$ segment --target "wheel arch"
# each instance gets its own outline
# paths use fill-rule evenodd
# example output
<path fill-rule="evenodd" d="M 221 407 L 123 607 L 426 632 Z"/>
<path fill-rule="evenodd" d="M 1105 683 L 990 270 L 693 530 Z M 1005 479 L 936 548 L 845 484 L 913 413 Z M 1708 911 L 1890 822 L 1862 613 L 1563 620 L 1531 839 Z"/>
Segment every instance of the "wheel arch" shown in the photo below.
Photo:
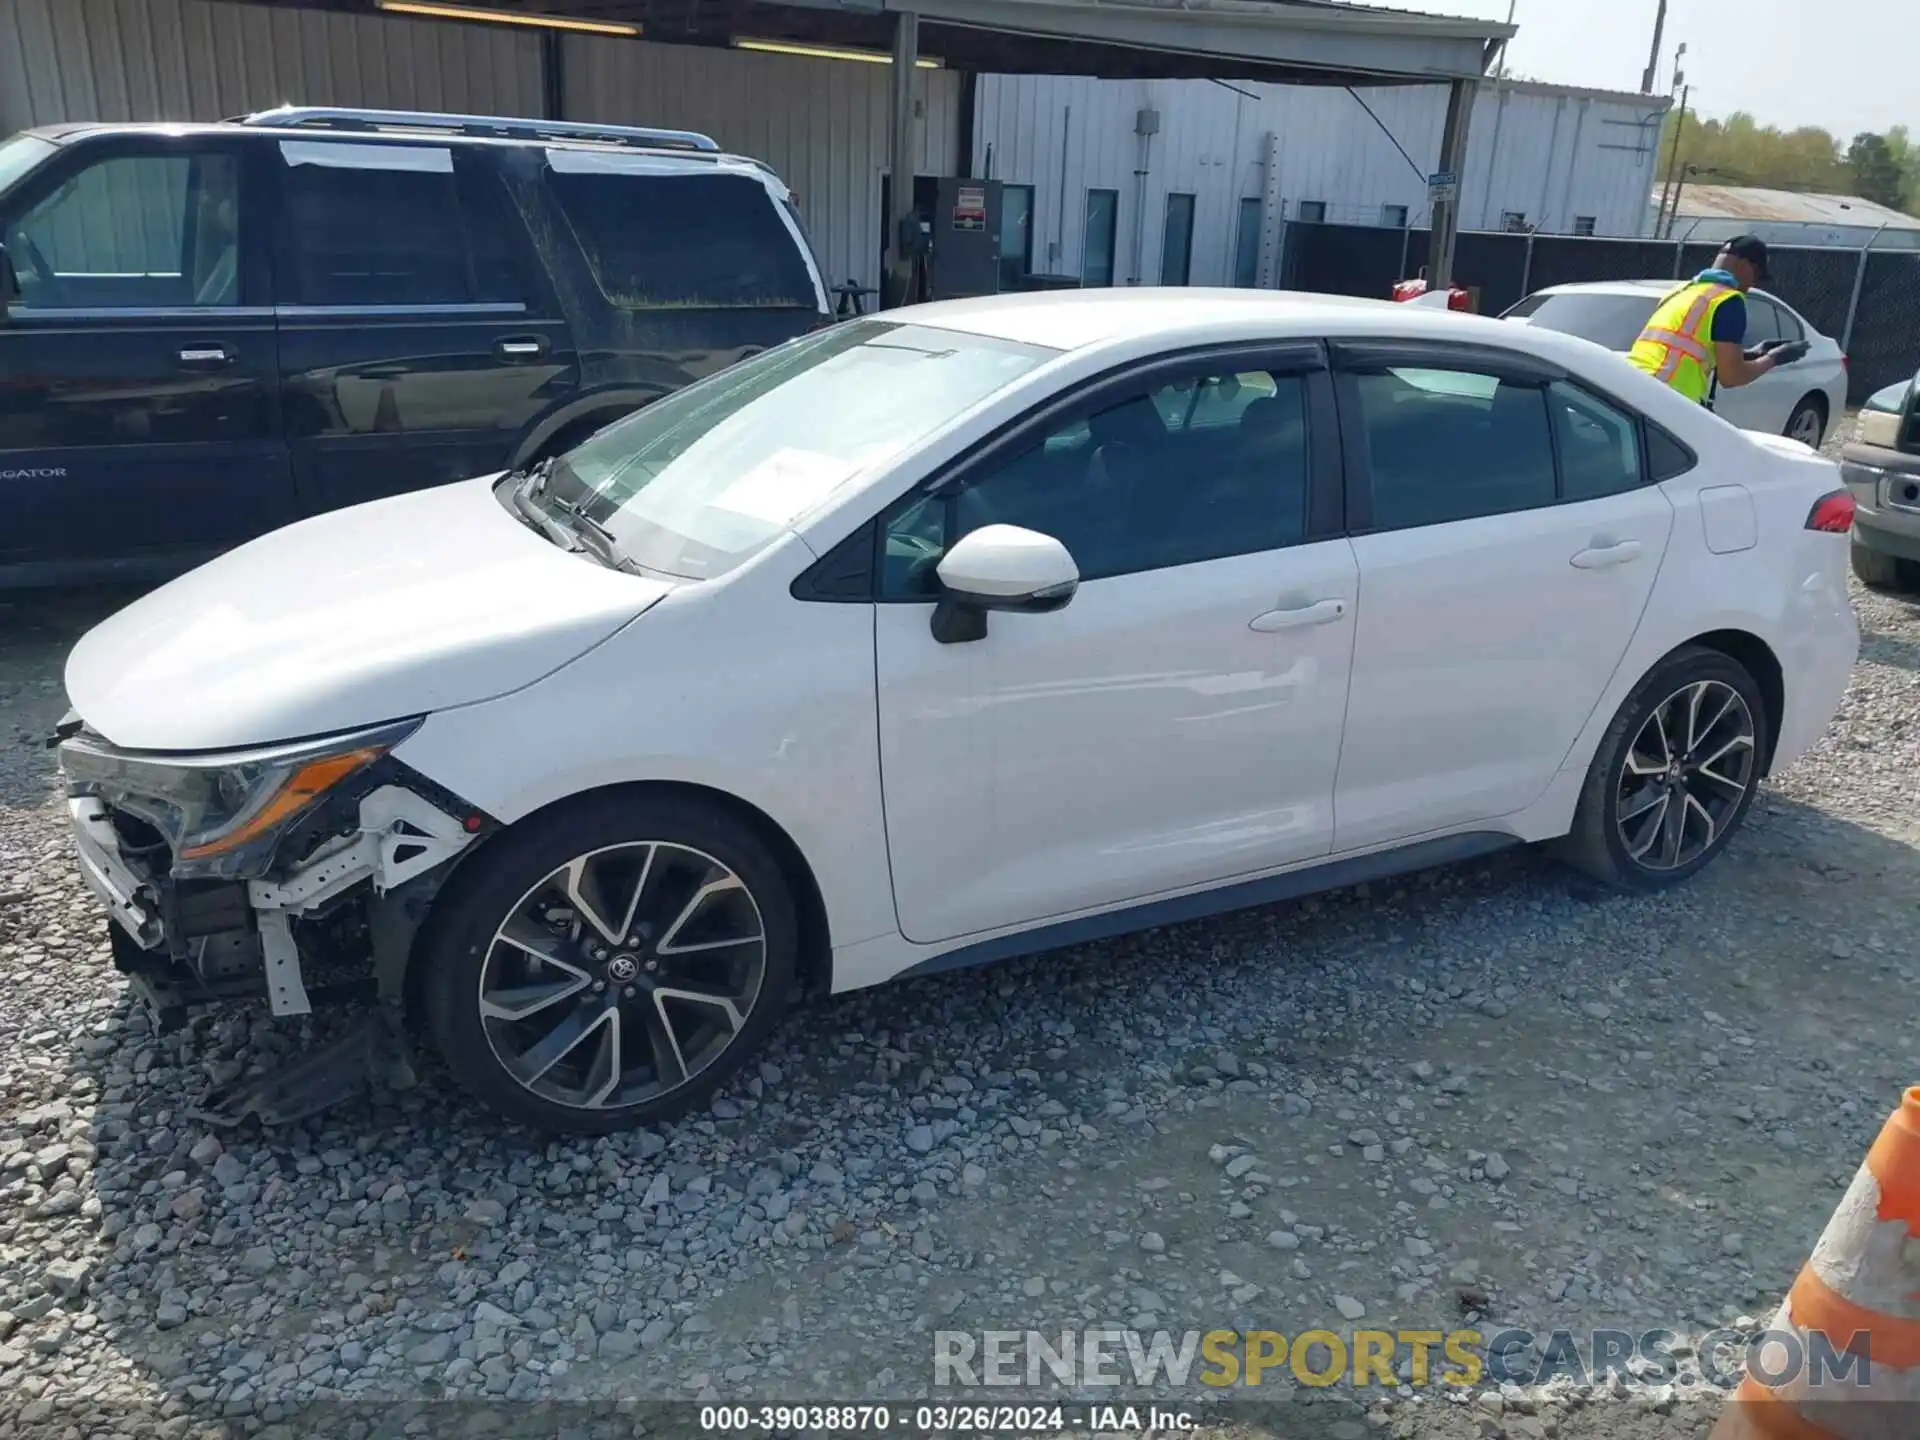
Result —
<path fill-rule="evenodd" d="M 1763 776 L 1770 773 L 1774 754 L 1784 717 L 1785 696 L 1783 667 L 1769 644 L 1753 632 L 1734 628 L 1726 628 L 1701 633 L 1666 653 L 1648 670 L 1649 674 L 1679 650 L 1691 646 L 1715 650 L 1742 666 L 1753 678 L 1760 690 L 1766 711 L 1761 770 Z"/>
<path fill-rule="evenodd" d="M 796 970 L 802 995 L 808 998 L 828 994 L 832 986 L 832 958 L 831 935 L 823 894 L 810 863 L 786 829 L 759 807 L 731 793 L 710 786 L 684 781 L 646 781 L 615 784 L 582 791 L 557 799 L 518 818 L 508 829 L 529 823 L 590 799 L 616 797 L 635 802 L 668 795 L 696 801 L 723 811 L 750 829 L 769 849 L 790 887 L 800 931 Z M 419 954 L 420 942 L 416 938 L 414 953 Z M 410 972 L 419 968 L 409 963 Z"/>
<path fill-rule="evenodd" d="M 511 456 L 510 465 L 517 469 L 569 446 L 576 440 L 645 406 L 667 392 L 659 389 L 604 391 L 576 397 L 534 421 L 522 435 Z"/>

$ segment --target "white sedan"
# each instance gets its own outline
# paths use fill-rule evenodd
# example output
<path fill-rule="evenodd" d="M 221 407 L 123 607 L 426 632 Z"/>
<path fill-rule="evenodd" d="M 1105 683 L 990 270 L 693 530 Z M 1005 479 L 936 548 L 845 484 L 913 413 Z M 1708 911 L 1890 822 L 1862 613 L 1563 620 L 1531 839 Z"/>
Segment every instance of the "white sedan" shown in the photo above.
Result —
<path fill-rule="evenodd" d="M 1847 358 L 1836 341 L 1817 330 L 1778 297 L 1759 290 L 1747 294 L 1748 322 L 1746 347 L 1776 340 L 1808 342 L 1807 355 L 1743 387 L 1717 390 L 1713 410 L 1738 428 L 1797 439 L 1816 449 L 1845 412 L 1848 387 Z M 1627 352 L 1663 299 L 1682 283 L 1669 279 L 1568 284 L 1537 291 L 1511 307 L 1503 317 L 1580 336 L 1615 352 Z"/>
<path fill-rule="evenodd" d="M 112 917 L 121 967 L 190 996 L 264 991 L 275 1013 L 302 1013 L 358 967 L 394 1014 L 411 1007 L 467 1089 L 506 1115 L 545 1128 L 600 1132 L 668 1116 L 702 1099 L 739 1066 L 792 998 L 1053 948 L 1539 841 L 1605 882 L 1654 889 L 1698 872 L 1739 828 L 1760 780 L 1820 735 L 1844 690 L 1858 643 L 1845 583 L 1851 503 L 1831 463 L 1788 441 L 1744 437 L 1610 355 L 1547 329 L 1334 297 L 1185 289 L 1038 294 L 939 304 L 853 321 L 791 342 L 659 401 L 534 472 L 487 477 L 311 518 L 249 544 L 137 602 L 83 638 L 68 662 L 63 758 L 82 869 Z M 299 1109 L 283 1092 L 249 1101 L 262 1115 Z"/>

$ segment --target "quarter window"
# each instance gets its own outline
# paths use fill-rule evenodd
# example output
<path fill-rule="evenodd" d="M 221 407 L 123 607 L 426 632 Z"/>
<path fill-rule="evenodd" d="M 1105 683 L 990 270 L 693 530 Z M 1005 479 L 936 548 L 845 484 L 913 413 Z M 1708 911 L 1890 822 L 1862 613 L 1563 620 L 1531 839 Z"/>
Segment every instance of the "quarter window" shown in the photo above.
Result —
<path fill-rule="evenodd" d="M 239 161 L 230 153 L 115 156 L 84 168 L 7 229 L 6 242 L 20 282 L 19 304 L 26 308 L 127 308 L 232 306 L 240 303 Z"/>
<path fill-rule="evenodd" d="M 608 302 L 623 309 L 817 309 L 818 300 L 803 253 L 765 184 L 743 174 L 671 171 L 652 173 L 577 168 L 593 163 L 567 153 L 547 172 L 547 180 Z M 612 168 L 621 161 L 600 162 Z"/>
<path fill-rule="evenodd" d="M 1148 389 L 1086 417 L 1063 423 L 1019 454 L 975 477 L 954 495 L 919 497 L 894 515 L 886 530 L 884 596 L 895 599 L 929 598 L 938 593 L 934 570 L 949 544 L 985 524 L 1012 524 L 1051 535 L 1067 546 L 1086 581 L 1295 545 L 1304 538 L 1309 462 L 1304 378 L 1264 371 L 1205 373 Z"/>
<path fill-rule="evenodd" d="M 1369 449 L 1373 529 L 1392 530 L 1500 514 L 1552 504 L 1558 498 L 1546 388 L 1464 370 L 1394 367 L 1353 375 L 1351 384 Z"/>
<path fill-rule="evenodd" d="M 1643 481 L 1638 425 L 1634 419 L 1582 389 L 1565 383 L 1555 383 L 1548 390 L 1548 407 L 1552 417 L 1561 461 L 1562 498 L 1571 502 L 1621 493 L 1638 487 Z"/>

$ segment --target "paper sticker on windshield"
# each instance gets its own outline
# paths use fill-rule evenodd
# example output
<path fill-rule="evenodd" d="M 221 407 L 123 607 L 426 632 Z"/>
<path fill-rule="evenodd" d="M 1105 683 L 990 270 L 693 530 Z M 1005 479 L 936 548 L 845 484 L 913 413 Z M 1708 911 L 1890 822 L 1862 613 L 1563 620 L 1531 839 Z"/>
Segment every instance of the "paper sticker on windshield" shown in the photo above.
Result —
<path fill-rule="evenodd" d="M 715 508 L 781 526 L 787 525 L 825 498 L 857 469 L 842 458 L 790 448 L 779 450 L 733 482 L 708 503 Z"/>

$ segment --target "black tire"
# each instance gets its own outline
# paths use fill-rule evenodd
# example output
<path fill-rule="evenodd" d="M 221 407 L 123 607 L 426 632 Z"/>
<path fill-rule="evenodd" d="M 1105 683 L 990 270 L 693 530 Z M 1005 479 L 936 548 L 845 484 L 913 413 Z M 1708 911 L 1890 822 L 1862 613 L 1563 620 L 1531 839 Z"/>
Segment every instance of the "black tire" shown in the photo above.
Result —
<path fill-rule="evenodd" d="M 1630 891 L 1656 891 L 1683 881 L 1713 861 L 1742 823 L 1756 794 L 1771 721 L 1760 688 L 1745 667 L 1719 651 L 1689 644 L 1660 661 L 1627 698 L 1599 744 L 1582 790 L 1570 833 L 1550 847 L 1558 858 L 1609 886 Z M 1691 771 L 1678 778 L 1655 782 L 1644 769 L 1628 777 L 1629 755 L 1643 768 L 1653 756 L 1633 748 L 1658 711 L 1693 686 L 1706 685 L 1705 694 L 1719 697 L 1730 691 L 1743 703 L 1751 734 L 1741 790 L 1736 801 L 1717 767 L 1710 781 Z M 1705 796 L 1690 807 L 1681 799 L 1682 839 L 1707 833 L 1704 848 L 1689 856 L 1683 843 L 1675 849 L 1676 864 L 1656 865 L 1633 854 L 1622 826 L 1622 793 L 1629 784 L 1637 788 L 1632 804 L 1644 800 L 1650 787 L 1673 794 Z M 1630 815 L 1627 828 L 1637 840 L 1646 833 L 1647 820 Z M 1693 811 L 1711 808 L 1724 813 L 1693 819 Z M 1743 718 L 1735 711 L 1725 723 L 1737 725 Z M 1656 862 L 1662 855 L 1651 849 L 1647 853 Z M 1664 831 L 1655 844 L 1664 848 Z"/>
<path fill-rule="evenodd" d="M 1784 434 L 1790 438 L 1803 438 L 1800 432 L 1803 428 L 1811 426 L 1811 438 L 1807 442 L 1817 450 L 1825 436 L 1828 419 L 1826 405 L 1818 395 L 1810 394 L 1801 399 L 1790 414 Z"/>
<path fill-rule="evenodd" d="M 1866 548 L 1856 540 L 1850 546 L 1851 565 L 1855 575 L 1867 586 L 1892 588 L 1903 582 L 1903 567 L 1899 558 Z"/>
<path fill-rule="evenodd" d="M 418 999 L 429 1033 L 459 1085 L 497 1113 L 541 1131 L 599 1134 L 664 1122 L 706 1103 L 717 1088 L 760 1048 L 792 993 L 799 933 L 790 890 L 780 866 L 751 828 L 720 807 L 685 796 L 612 791 L 580 799 L 530 818 L 486 843 L 438 896 L 415 959 Z M 726 884 L 728 904 L 751 908 L 761 927 L 758 982 L 744 1011 L 726 1011 L 727 1038 L 697 1066 L 683 1057 L 677 1033 L 669 1045 L 687 1078 L 667 1087 L 668 1072 L 656 1060 L 652 1080 L 618 1087 L 605 1101 L 653 1085 L 662 1090 L 631 1103 L 570 1104 L 535 1091 L 509 1071 L 495 1041 L 511 1050 L 527 1026 L 537 1030 L 553 1014 L 578 1028 L 581 1016 L 595 1016 L 584 1033 L 592 1034 L 604 1008 L 618 1011 L 611 1024 L 636 1038 L 614 1042 L 624 1068 L 629 1045 L 645 1045 L 657 1057 L 656 1018 L 675 1030 L 669 1013 L 685 1013 L 684 1001 L 655 995 L 685 961 L 665 959 L 672 928 L 592 961 L 584 951 L 589 943 L 607 948 L 577 913 L 568 933 L 540 933 L 541 943 L 565 948 L 566 970 L 551 971 L 496 934 L 524 906 L 566 910 L 549 881 L 584 856 L 591 865 L 625 863 L 641 877 L 633 888 L 634 899 L 673 878 L 682 888 L 663 897 L 671 907 L 689 892 L 713 888 L 697 875 L 698 860 L 712 861 L 738 881 L 745 903 Z M 538 1020 L 482 1017 L 482 987 L 494 979 L 486 966 L 497 949 L 501 964 L 539 965 L 564 988 L 583 970 L 599 981 L 596 989 L 541 1003 Z M 587 1041 L 578 1041 L 554 1063 L 555 1071 L 586 1062 Z M 662 871 L 649 881 L 654 854 L 672 857 L 693 879 Z M 495 998 L 534 993 L 537 983 L 491 991 Z M 683 928 L 696 931 L 696 901 L 687 899 Z M 620 884 L 595 881 L 595 887 L 611 897 Z M 636 971 L 664 966 L 657 982 Z M 518 1056 L 526 1069 L 536 1064 L 530 1049 Z M 626 959 L 624 976 L 612 967 Z"/>

